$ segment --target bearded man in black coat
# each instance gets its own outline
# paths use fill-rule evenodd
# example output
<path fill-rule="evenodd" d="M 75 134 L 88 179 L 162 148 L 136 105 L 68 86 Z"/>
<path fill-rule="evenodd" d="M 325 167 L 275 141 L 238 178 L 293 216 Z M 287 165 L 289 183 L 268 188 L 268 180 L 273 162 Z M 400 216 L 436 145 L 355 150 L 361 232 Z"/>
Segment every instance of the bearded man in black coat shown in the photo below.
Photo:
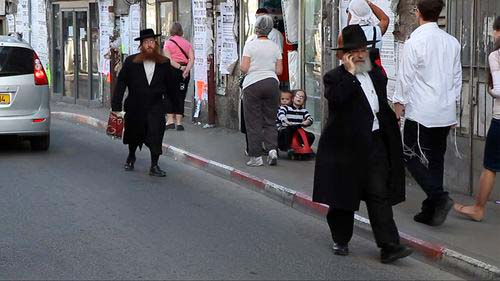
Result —
<path fill-rule="evenodd" d="M 125 127 L 123 139 L 123 143 L 129 145 L 129 153 L 124 167 L 127 172 L 133 170 L 136 159 L 135 152 L 144 144 L 150 149 L 151 159 L 150 176 L 165 177 L 166 173 L 158 165 L 159 157 L 162 153 L 162 144 L 165 128 L 166 96 L 170 93 L 174 93 L 171 88 L 173 84 L 170 79 L 173 75 L 173 70 L 168 58 L 160 54 L 159 45 L 155 38 L 161 36 L 150 29 L 140 31 L 140 37 L 134 39 L 140 42 L 140 53 L 127 57 L 119 74 L 117 84 L 112 99 L 112 112 L 122 112 L 122 105 L 125 89 L 129 90 L 123 106 Z"/>
<path fill-rule="evenodd" d="M 348 255 L 348 244 L 353 234 L 354 212 L 358 210 L 361 200 L 365 201 L 376 242 L 381 251 L 381 262 L 389 263 L 412 254 L 412 249 L 400 244 L 398 231 L 393 218 L 392 206 L 405 200 L 405 181 L 401 137 L 396 116 L 388 104 L 386 91 L 387 79 L 380 68 L 370 62 L 367 46 L 375 42 L 368 42 L 360 25 L 350 25 L 342 30 L 343 47 L 334 49 L 343 52 L 343 64 L 324 75 L 325 94 L 329 107 L 329 116 L 318 145 L 314 182 L 313 201 L 330 205 L 327 217 L 333 240 L 333 252 L 338 255 Z"/>

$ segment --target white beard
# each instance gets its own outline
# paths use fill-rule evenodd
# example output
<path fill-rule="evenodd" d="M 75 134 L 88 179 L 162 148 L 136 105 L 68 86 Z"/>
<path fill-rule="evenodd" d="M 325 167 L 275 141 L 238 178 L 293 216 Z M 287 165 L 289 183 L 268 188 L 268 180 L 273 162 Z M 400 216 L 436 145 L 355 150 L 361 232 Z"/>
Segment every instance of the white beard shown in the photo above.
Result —
<path fill-rule="evenodd" d="M 372 70 L 372 64 L 369 58 L 370 57 L 367 57 L 364 63 L 356 64 L 356 69 L 355 74 L 359 74 L 366 73 Z"/>

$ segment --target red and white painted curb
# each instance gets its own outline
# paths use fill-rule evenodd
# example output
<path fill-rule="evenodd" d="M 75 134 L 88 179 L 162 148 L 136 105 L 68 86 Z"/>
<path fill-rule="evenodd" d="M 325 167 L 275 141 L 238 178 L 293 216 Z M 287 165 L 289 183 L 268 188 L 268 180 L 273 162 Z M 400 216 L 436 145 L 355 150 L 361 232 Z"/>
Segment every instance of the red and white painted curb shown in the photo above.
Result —
<path fill-rule="evenodd" d="M 237 169 L 202 157 L 170 145 L 163 143 L 162 145 L 166 155 L 177 161 L 183 162 L 195 167 L 200 168 L 229 180 L 238 182 L 244 186 L 265 194 L 290 207 L 302 210 L 315 215 L 324 216 L 328 210 L 328 206 L 314 202 L 310 196 L 304 194 Z M 441 266 L 447 266 L 455 269 L 469 276 L 480 279 L 496 279 L 500 278 L 500 268 L 483 262 L 442 246 L 438 245 L 419 239 L 407 234 L 400 232 L 400 236 L 403 243 L 410 245 L 414 250 L 434 262 L 438 262 Z M 106 122 L 89 116 L 67 112 L 52 112 L 52 116 L 56 118 L 87 125 L 100 129 L 106 129 L 107 125 Z M 355 217 L 357 227 L 370 231 L 368 219 L 356 214 Z"/>

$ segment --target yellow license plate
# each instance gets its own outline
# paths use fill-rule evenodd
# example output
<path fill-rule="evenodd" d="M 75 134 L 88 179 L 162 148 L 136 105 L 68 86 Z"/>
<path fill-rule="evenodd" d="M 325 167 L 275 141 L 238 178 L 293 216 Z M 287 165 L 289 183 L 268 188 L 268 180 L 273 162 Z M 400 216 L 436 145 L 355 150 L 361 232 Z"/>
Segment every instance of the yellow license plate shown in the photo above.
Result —
<path fill-rule="evenodd" d="M 0 105 L 9 105 L 11 101 L 10 98 L 10 94 L 1 94 L 0 92 Z"/>

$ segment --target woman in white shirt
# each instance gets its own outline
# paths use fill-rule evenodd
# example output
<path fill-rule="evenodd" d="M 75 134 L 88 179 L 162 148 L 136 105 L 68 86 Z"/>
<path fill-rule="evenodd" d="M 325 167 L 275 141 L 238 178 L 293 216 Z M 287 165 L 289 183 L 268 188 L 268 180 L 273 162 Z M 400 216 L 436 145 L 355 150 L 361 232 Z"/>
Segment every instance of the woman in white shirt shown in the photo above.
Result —
<path fill-rule="evenodd" d="M 495 183 L 496 173 L 500 171 L 500 17 L 497 17 L 493 25 L 493 36 L 495 44 L 494 50 L 490 53 L 489 58 L 490 75 L 489 84 L 489 89 L 488 93 L 494 98 L 493 115 L 486 139 L 483 162 L 483 170 L 481 175 L 479 184 L 480 186 L 479 191 L 476 196 L 475 204 L 470 206 L 465 206 L 461 204 L 455 204 L 454 207 L 456 211 L 476 221 L 481 221 L 484 217 L 486 204 L 488 200 Z"/>
<path fill-rule="evenodd" d="M 243 55 L 240 68 L 242 72 L 246 75 L 243 82 L 243 108 L 245 119 L 245 124 L 248 141 L 248 154 L 251 160 L 247 162 L 248 166 L 263 166 L 262 151 L 262 142 L 268 152 L 268 165 L 277 165 L 277 130 L 275 124 L 275 119 L 279 104 L 279 81 L 277 75 L 280 75 L 282 71 L 282 58 L 281 51 L 278 45 L 267 38 L 273 27 L 273 19 L 267 15 L 262 15 L 257 18 L 255 25 L 255 31 L 257 39 L 246 43 L 243 51 Z"/>

